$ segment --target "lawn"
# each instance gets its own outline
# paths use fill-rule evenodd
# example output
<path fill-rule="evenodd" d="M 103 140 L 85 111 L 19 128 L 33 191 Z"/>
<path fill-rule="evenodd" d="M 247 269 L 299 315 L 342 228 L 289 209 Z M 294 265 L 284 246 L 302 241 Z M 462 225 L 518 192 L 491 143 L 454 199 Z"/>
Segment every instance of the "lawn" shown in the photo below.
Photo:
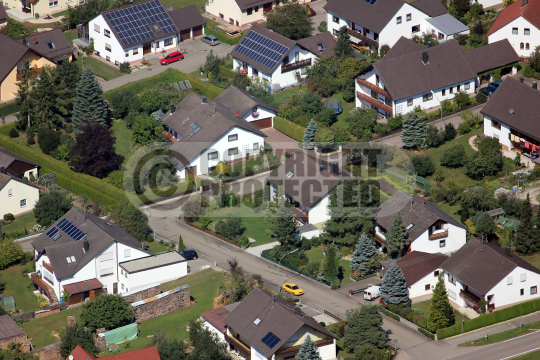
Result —
<path fill-rule="evenodd" d="M 17 231 L 29 230 L 33 228 L 33 226 L 37 224 L 33 210 L 32 212 L 18 216 L 13 222 L 7 225 L 2 225 L 2 232 L 7 233 Z"/>
<path fill-rule="evenodd" d="M 285 102 L 294 94 L 300 92 L 305 92 L 307 91 L 307 87 L 306 85 L 302 85 L 299 90 L 295 87 L 290 87 L 273 94 L 274 99 L 277 104 L 281 104 Z"/>
<path fill-rule="evenodd" d="M 459 213 L 458 215 L 458 210 L 460 210 L 460 205 L 458 204 L 450 205 L 447 203 L 437 203 L 436 205 L 441 209 L 455 218 L 456 220 L 461 221 L 461 217 Z"/>
<path fill-rule="evenodd" d="M 528 256 L 523 256 L 521 257 L 529 263 L 538 268 L 540 268 L 540 254 L 534 254 L 536 255 Z"/>
<path fill-rule="evenodd" d="M 150 243 L 146 242 L 147 247 L 148 245 L 149 250 L 156 254 L 157 254 L 169 251 L 170 249 L 169 247 L 161 245 L 156 241 Z"/>
<path fill-rule="evenodd" d="M 67 316 L 75 316 L 78 323 L 82 323 L 81 317 L 82 311 L 82 306 L 74 308 L 66 310 L 46 317 L 31 320 L 23 323 L 22 328 L 27 334 L 29 339 L 32 339 L 32 343 L 35 348 L 40 348 L 59 341 L 61 332 L 67 325 Z"/>
<path fill-rule="evenodd" d="M 65 31 L 64 34 L 66 38 L 69 42 L 71 45 L 73 40 L 77 39 L 77 31 L 76 29 L 72 29 L 72 30 Z"/>
<path fill-rule="evenodd" d="M 107 81 L 111 80 L 124 75 L 120 70 L 113 66 L 92 57 L 85 57 L 85 67 L 93 70 L 95 75 Z M 82 69 L 82 54 L 75 62 Z"/>
<path fill-rule="evenodd" d="M 210 215 L 213 221 L 225 218 L 230 215 L 237 216 L 242 218 L 242 226 L 246 228 L 243 235 L 256 240 L 256 241 L 250 245 L 253 247 L 277 241 L 270 237 L 267 230 L 269 230 L 269 226 L 265 221 L 261 213 L 257 213 L 250 208 L 242 204 L 242 205 L 234 207 L 223 208 L 213 212 Z"/>
<path fill-rule="evenodd" d="M 14 299 L 16 308 L 21 309 L 25 312 L 35 310 L 40 308 L 37 296 L 27 289 L 32 283 L 30 279 L 22 276 L 23 269 L 33 271 L 33 263 L 28 263 L 25 265 L 19 265 L 13 266 L 0 272 L 0 295 L 6 297 L 11 295 Z"/>
<path fill-rule="evenodd" d="M 537 350 L 518 357 L 515 357 L 512 359 L 517 360 L 535 360 L 540 359 L 540 350 Z"/>
<path fill-rule="evenodd" d="M 128 128 L 125 121 L 121 120 L 117 120 L 112 124 L 112 128 L 115 138 L 116 136 L 115 148 L 117 153 L 124 156 L 124 166 L 128 160 L 130 155 L 134 152 L 134 143 L 132 139 L 132 130 Z"/>
<path fill-rule="evenodd" d="M 348 112 L 352 110 L 356 107 L 356 106 L 354 101 L 350 103 L 348 103 L 344 101 L 342 93 L 339 93 L 335 95 L 331 98 L 337 99 L 341 101 L 342 110 L 343 110 L 341 114 L 337 116 L 339 117 L 338 118 L 337 122 L 332 126 L 338 126 L 344 129 L 348 129 L 349 125 L 346 121 L 345 123 L 345 118 L 353 116 Z"/>
<path fill-rule="evenodd" d="M 341 282 L 341 286 L 351 283 L 356 282 L 351 279 L 351 274 L 350 261 L 342 259 L 338 261 L 341 269 L 342 269 L 342 274 L 343 276 Z M 309 250 L 305 252 L 310 262 L 313 261 L 321 263 L 321 269 L 324 259 L 322 251 L 322 245 L 316 246 L 318 247 L 313 247 Z"/>
<path fill-rule="evenodd" d="M 424 317 L 428 318 L 430 313 L 429 307 L 431 302 L 431 300 L 427 300 L 422 302 L 414 303 L 411 306 L 411 308 L 416 308 L 422 310 L 424 313 Z M 457 313 L 455 313 L 455 322 L 460 324 L 462 319 L 467 320 Z"/>
<path fill-rule="evenodd" d="M 477 339 L 473 341 L 457 345 L 464 347 L 473 346 L 478 346 L 490 344 L 500 342 L 530 333 L 533 330 L 537 330 L 540 325 L 540 322 L 536 322 L 532 323 L 523 325 L 523 329 L 516 328 L 499 333 L 495 334 L 489 334 L 487 339 L 484 337 Z M 538 357 L 534 358 L 538 360 Z"/>

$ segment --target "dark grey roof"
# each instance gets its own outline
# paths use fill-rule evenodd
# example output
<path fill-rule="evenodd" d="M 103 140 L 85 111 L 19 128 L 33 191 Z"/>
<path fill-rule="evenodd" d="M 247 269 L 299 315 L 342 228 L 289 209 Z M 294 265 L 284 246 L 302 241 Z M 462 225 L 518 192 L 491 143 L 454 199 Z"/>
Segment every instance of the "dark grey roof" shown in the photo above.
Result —
<path fill-rule="evenodd" d="M 183 30 L 206 24 L 206 20 L 197 9 L 196 5 L 191 5 L 186 7 L 178 9 L 168 12 L 169 16 L 179 30 Z"/>
<path fill-rule="evenodd" d="M 396 265 L 402 270 L 408 287 L 410 287 L 423 278 L 438 269 L 442 263 L 446 261 L 449 257 L 440 253 L 427 253 L 419 251 L 413 251 L 396 261 Z M 388 268 L 387 267 L 381 272 L 384 276 Z"/>
<path fill-rule="evenodd" d="M 331 31 L 327 31 L 322 33 L 313 35 L 303 39 L 298 40 L 297 44 L 302 47 L 309 51 L 318 56 L 326 56 L 330 57 L 333 56 L 333 51 L 336 44 L 336 41 L 334 37 L 330 32 Z M 323 44 L 324 49 L 319 53 L 319 44 Z"/>
<path fill-rule="evenodd" d="M 507 77 L 480 112 L 484 115 L 532 137 L 540 141 L 540 123 L 538 120 L 538 114 L 540 114 L 540 91 L 534 89 L 530 86 L 520 82 L 510 77 Z M 513 114 L 510 113 L 510 109 L 513 109 Z"/>
<path fill-rule="evenodd" d="M 319 160 L 313 156 L 303 152 L 294 152 L 292 156 L 267 177 L 267 181 L 277 187 L 283 182 L 285 194 L 292 198 L 307 209 L 315 205 L 318 201 L 329 193 L 342 179 L 342 175 L 337 175 L 332 172 L 331 166 L 325 163 L 325 167 L 321 172 L 320 167 Z M 289 172 L 293 172 L 293 176 L 289 178 L 285 177 Z"/>
<path fill-rule="evenodd" d="M 23 184 L 34 188 L 39 190 L 39 187 L 29 182 L 15 176 L 10 175 L 2 173 L 0 173 L 0 190 L 11 180 L 16 181 Z"/>
<path fill-rule="evenodd" d="M 0 62 L 0 82 L 2 82 L 11 71 L 15 68 L 17 64 L 26 53 L 29 49 L 29 48 L 3 34 L 0 33 L 0 49 L 2 49 L 2 59 Z"/>
<path fill-rule="evenodd" d="M 246 298 L 223 319 L 223 322 L 232 329 L 248 340 L 251 345 L 268 357 L 270 357 L 294 334 L 305 324 L 318 332 L 332 338 L 336 338 L 333 334 L 323 327 L 310 317 L 300 311 L 296 313 L 293 305 L 277 297 L 273 301 L 273 295 L 259 288 L 255 288 Z M 277 336 L 281 340 L 272 348 L 270 348 L 260 340 L 270 332 Z M 258 325 L 253 324 L 257 318 L 261 320 Z"/>
<path fill-rule="evenodd" d="M 247 91 L 239 88 L 235 86 L 231 85 L 217 97 L 214 100 L 215 102 L 225 104 L 233 110 L 239 112 L 241 116 L 243 116 L 253 109 L 255 106 L 259 106 L 269 110 L 277 114 L 278 113 L 278 109 L 259 98 L 252 95 Z"/>
<path fill-rule="evenodd" d="M 239 6 L 240 10 L 243 10 L 254 7 L 255 6 L 261 6 L 269 2 L 267 1 L 269 0 L 236 0 L 237 5 Z M 262 9 L 259 10 L 262 11 Z"/>
<path fill-rule="evenodd" d="M 383 58 L 385 60 L 391 59 L 397 57 L 415 52 L 425 50 L 425 47 L 413 41 L 402 36 L 386 54 Z"/>
<path fill-rule="evenodd" d="M 519 61 L 519 57 L 513 47 L 509 42 L 508 39 L 503 39 L 483 46 L 465 51 L 464 56 L 473 71 L 477 74 L 492 69 Z"/>
<path fill-rule="evenodd" d="M 431 0 L 414 0 L 410 1 L 406 1 L 407 3 L 433 18 L 447 13 L 447 11 L 441 1 Z"/>
<path fill-rule="evenodd" d="M 61 218 L 52 225 L 55 226 L 64 218 L 68 220 L 86 234 L 86 238 L 89 243 L 89 250 L 84 252 L 83 247 L 84 239 L 76 241 L 60 230 L 61 235 L 56 241 L 48 237 L 46 233 L 50 228 L 35 239 L 32 244 L 33 246 L 40 254 L 44 252 L 49 258 L 57 279 L 61 279 L 72 276 L 112 243 L 116 241 L 135 249 L 141 249 L 141 243 L 124 230 L 119 226 L 92 215 L 86 213 L 86 220 L 81 212 L 75 209 L 71 209 Z M 77 261 L 68 264 L 65 257 L 74 256 Z M 154 254 L 150 251 L 146 251 L 150 255 Z"/>
<path fill-rule="evenodd" d="M 294 46 L 296 44 L 295 41 L 289 39 L 258 24 L 254 23 L 251 27 L 249 32 L 244 36 L 247 36 L 250 32 L 254 32 L 266 37 L 288 48 L 288 51 L 278 60 L 273 68 L 270 68 L 248 57 L 237 52 L 236 49 L 242 42 L 241 40 L 230 53 L 230 55 L 269 74 L 272 74 L 274 71 L 281 63 L 285 57 Z"/>
<path fill-rule="evenodd" d="M 7 339 L 16 336 L 21 335 L 26 333 L 15 323 L 15 322 L 9 315 L 4 315 L 0 316 L 0 339 Z"/>
<path fill-rule="evenodd" d="M 61 29 L 57 28 L 52 30 L 28 35 L 18 40 L 16 40 L 27 46 L 42 56 L 52 59 L 67 55 L 73 53 L 73 48 L 65 36 Z M 53 48 L 49 48 L 49 43 L 53 44 Z"/>
<path fill-rule="evenodd" d="M 521 258 L 516 254 L 511 254 L 511 258 L 505 255 L 505 249 L 488 242 L 483 242 L 476 238 L 472 238 L 446 261 L 440 267 L 479 293 L 484 295 L 502 280 L 513 270 L 518 266 L 540 275 L 540 270 Z"/>
<path fill-rule="evenodd" d="M 173 115 L 169 111 L 159 119 L 165 124 L 174 130 L 183 137 L 177 142 L 170 146 L 170 150 L 174 152 L 179 164 L 179 169 L 209 147 L 230 130 L 236 127 L 252 132 L 263 137 L 267 137 L 264 133 L 241 117 L 236 117 L 233 110 L 220 103 L 208 101 L 206 104 L 202 104 L 203 97 L 194 93 L 191 93 L 176 106 L 176 110 Z M 202 129 L 192 136 L 189 135 L 195 130 L 189 126 L 196 122 Z"/>
<path fill-rule="evenodd" d="M 317 230 L 319 229 L 314 225 L 312 224 L 304 224 L 306 225 L 299 226 L 297 229 L 297 233 L 300 234 L 301 234 Z"/>
<path fill-rule="evenodd" d="M 424 199 L 423 205 L 419 198 L 403 192 L 399 190 L 389 199 L 378 207 L 376 214 L 375 221 L 388 231 L 390 231 L 393 220 L 398 211 L 399 211 L 405 226 L 413 225 L 408 231 L 409 239 L 413 241 L 430 227 L 439 220 L 441 220 L 464 229 L 469 229 L 464 225 L 434 204 Z"/>
<path fill-rule="evenodd" d="M 465 25 L 460 21 L 448 13 L 445 13 L 442 15 L 426 19 L 426 21 L 432 25 L 438 30 L 447 36 L 467 31 L 469 30 L 469 27 Z"/>
<path fill-rule="evenodd" d="M 123 269 L 130 273 L 138 272 L 143 270 L 170 265 L 181 262 L 185 262 L 187 260 L 176 251 L 170 251 L 168 252 L 164 252 L 156 255 L 123 262 L 119 264 Z"/>
<path fill-rule="evenodd" d="M 0 20 L 6 20 L 8 17 L 6 10 L 4 8 L 3 4 L 0 4 L 1 5 L 0 8 Z"/>
<path fill-rule="evenodd" d="M 38 165 L 24 158 L 5 149 L 1 147 L 0 148 L 0 165 L 4 167 L 4 168 L 8 168 L 13 162 L 17 160 L 23 162 L 25 162 L 32 165 L 38 166 Z"/>
<path fill-rule="evenodd" d="M 440 88 L 469 80 L 474 80 L 477 75 L 469 66 L 457 41 L 448 41 L 450 42 L 388 59 L 384 58 L 373 66 L 394 101 L 425 93 L 431 92 L 431 90 Z M 428 63 L 424 64 L 422 60 L 422 55 L 425 50 L 428 54 Z"/>

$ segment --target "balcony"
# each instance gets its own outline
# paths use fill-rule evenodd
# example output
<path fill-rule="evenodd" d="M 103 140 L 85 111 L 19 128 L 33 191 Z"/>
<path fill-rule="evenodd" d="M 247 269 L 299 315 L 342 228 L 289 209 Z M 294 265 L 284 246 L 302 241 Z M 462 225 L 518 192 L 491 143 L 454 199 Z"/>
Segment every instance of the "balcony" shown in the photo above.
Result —
<path fill-rule="evenodd" d="M 32 273 L 30 277 L 31 280 L 40 288 L 44 290 L 47 294 L 51 304 L 55 304 L 59 303 L 58 299 L 53 288 L 49 285 L 41 278 L 35 275 L 35 273 Z"/>
<path fill-rule="evenodd" d="M 364 35 L 360 32 L 356 30 L 348 29 L 347 30 L 348 34 L 352 37 L 357 39 L 361 42 L 357 45 L 369 47 L 371 49 L 378 49 L 379 45 L 378 41 L 375 40 L 368 37 Z"/>
<path fill-rule="evenodd" d="M 281 72 L 284 73 L 292 71 L 297 69 L 302 68 L 306 66 L 310 66 L 312 62 L 311 60 L 313 60 L 310 58 L 308 59 L 302 60 L 282 66 L 282 68 Z"/>
<path fill-rule="evenodd" d="M 308 224 L 309 222 L 309 216 L 310 215 L 306 214 L 297 208 L 293 207 L 295 208 L 292 208 L 293 213 L 297 216 L 296 217 L 300 219 L 300 221 L 304 223 L 304 224 Z"/>
<path fill-rule="evenodd" d="M 377 232 L 375 232 L 375 238 L 377 242 L 378 242 L 382 245 L 387 248 L 388 247 L 387 240 Z"/>
<path fill-rule="evenodd" d="M 229 344 L 232 349 L 230 350 L 234 350 L 238 352 L 247 359 L 251 359 L 251 349 L 239 340 L 236 338 L 225 334 L 224 333 L 226 342 Z"/>
<path fill-rule="evenodd" d="M 356 80 L 358 84 L 367 88 L 383 96 L 387 99 L 392 100 L 392 98 L 388 92 L 384 89 L 363 79 L 359 78 L 356 79 L 358 80 Z"/>
<path fill-rule="evenodd" d="M 30 71 L 30 75 L 31 77 L 35 77 L 40 75 L 43 69 L 44 68 L 31 68 Z M 18 72 L 17 71 L 16 77 L 16 81 L 20 81 L 22 77 L 22 73 Z"/>
<path fill-rule="evenodd" d="M 280 349 L 275 353 L 275 357 L 281 356 L 296 355 L 299 351 L 301 347 L 301 345 L 297 346 L 287 348 L 281 349 Z M 331 338 L 326 338 L 328 339 L 324 339 L 316 341 L 315 343 L 317 347 L 320 347 L 333 344 L 334 340 Z"/>
<path fill-rule="evenodd" d="M 445 231 L 432 234 L 429 235 L 429 240 L 436 240 L 448 237 L 448 230 Z"/>
<path fill-rule="evenodd" d="M 462 289 L 460 293 L 460 297 L 464 299 L 466 305 L 474 309 L 475 311 L 480 312 L 480 308 L 479 306 L 481 299 L 481 298 L 471 292 Z"/>
<path fill-rule="evenodd" d="M 379 99 L 372 98 L 372 97 L 357 91 L 357 98 L 368 103 L 374 107 L 375 107 L 387 113 L 391 116 L 393 115 L 393 109 L 391 106 L 387 105 L 383 102 L 378 100 Z"/>

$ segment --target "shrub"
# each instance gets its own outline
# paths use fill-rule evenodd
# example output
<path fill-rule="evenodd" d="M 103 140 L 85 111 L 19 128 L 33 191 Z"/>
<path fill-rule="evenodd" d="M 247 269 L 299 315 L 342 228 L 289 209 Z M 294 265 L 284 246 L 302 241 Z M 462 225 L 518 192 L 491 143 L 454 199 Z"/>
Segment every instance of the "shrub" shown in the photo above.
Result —
<path fill-rule="evenodd" d="M 15 138 L 19 137 L 19 133 L 13 126 L 9 132 L 9 134 L 8 134 L 10 138 Z"/>
<path fill-rule="evenodd" d="M 477 103 L 482 103 L 486 101 L 487 99 L 486 95 L 482 92 L 478 92 L 475 97 Z"/>
<path fill-rule="evenodd" d="M 526 64 L 523 68 L 523 75 L 530 78 L 533 77 L 534 77 L 536 71 L 529 65 L 531 64 Z"/>
<path fill-rule="evenodd" d="M 127 62 L 123 62 L 119 67 L 119 70 L 123 73 L 130 74 L 132 71 L 129 62 L 125 61 Z"/>
<path fill-rule="evenodd" d="M 340 328 L 345 326 L 346 325 L 346 321 L 342 320 L 335 323 L 331 324 L 326 327 L 330 332 L 339 337 L 340 337 L 340 333 L 339 332 Z"/>
<path fill-rule="evenodd" d="M 400 321 L 400 317 L 397 315 L 387 310 L 383 309 L 381 309 L 381 312 L 397 321 Z"/>
<path fill-rule="evenodd" d="M 445 149 L 442 154 L 440 159 L 441 165 L 447 167 L 451 168 L 455 168 L 460 167 L 464 165 L 466 156 L 464 147 L 460 144 L 454 144 L 449 148 Z"/>
<path fill-rule="evenodd" d="M 43 128 L 38 131 L 38 142 L 39 146 L 43 153 L 48 155 L 52 153 L 60 144 L 60 139 L 61 135 L 59 133 L 47 128 Z"/>
<path fill-rule="evenodd" d="M 418 330 L 419 332 L 433 340 L 435 340 L 435 335 L 422 328 L 418 328 Z"/>
<path fill-rule="evenodd" d="M 448 100 L 443 100 L 441 103 L 441 105 L 443 113 L 444 114 L 448 113 L 453 111 L 453 103 Z"/>
<path fill-rule="evenodd" d="M 27 138 L 27 144 L 30 145 L 34 145 L 35 143 L 34 135 L 33 134 L 29 134 Z"/>
<path fill-rule="evenodd" d="M 470 104 L 470 98 L 468 94 L 463 91 L 458 91 L 455 95 L 453 100 L 455 104 L 456 104 L 458 109 L 460 109 Z"/>
<path fill-rule="evenodd" d="M 65 127 L 66 133 L 68 133 L 68 134 L 73 132 L 73 125 L 71 124 L 67 124 Z"/>
<path fill-rule="evenodd" d="M 414 167 L 415 171 L 418 175 L 423 177 L 428 176 L 433 174 L 435 170 L 435 165 L 429 156 L 425 155 L 418 155 L 413 157 L 411 160 Z"/>
<path fill-rule="evenodd" d="M 456 39 L 457 40 L 459 45 L 462 46 L 466 45 L 468 37 L 468 36 L 464 34 L 461 34 L 457 36 Z"/>
<path fill-rule="evenodd" d="M 321 21 L 321 22 L 317 29 L 318 29 L 319 32 L 322 33 L 327 31 L 327 22 L 325 21 Z"/>
<path fill-rule="evenodd" d="M 11 213 L 7 213 L 5 214 L 4 215 L 4 221 L 9 222 L 9 221 L 13 221 L 15 218 L 13 214 Z"/>
<path fill-rule="evenodd" d="M 464 122 L 460 124 L 459 123 L 458 129 L 458 133 L 459 135 L 463 135 L 469 133 L 471 130 L 470 126 L 466 123 Z"/>
<path fill-rule="evenodd" d="M 450 141 L 456 138 L 457 134 L 457 132 L 453 124 L 451 123 L 449 123 L 445 125 L 444 133 L 444 137 L 445 141 Z"/>

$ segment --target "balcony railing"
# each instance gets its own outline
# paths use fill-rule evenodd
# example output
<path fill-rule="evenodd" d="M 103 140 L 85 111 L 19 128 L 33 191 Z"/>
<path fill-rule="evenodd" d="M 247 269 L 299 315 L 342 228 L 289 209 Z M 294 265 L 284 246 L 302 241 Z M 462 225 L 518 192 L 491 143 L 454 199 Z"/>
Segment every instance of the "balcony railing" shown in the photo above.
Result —
<path fill-rule="evenodd" d="M 388 92 L 384 89 L 363 79 L 359 78 L 356 79 L 358 80 L 356 80 L 358 84 L 367 88 L 379 94 L 384 96 L 387 99 L 392 100 L 392 98 Z"/>
<path fill-rule="evenodd" d="M 373 98 L 372 97 L 357 91 L 357 96 L 360 100 L 364 101 L 377 108 L 380 109 L 391 116 L 393 115 L 393 109 L 391 106 L 387 105 L 383 102 Z"/>
<path fill-rule="evenodd" d="M 347 31 L 350 36 L 360 40 L 360 46 L 366 46 L 372 49 L 378 49 L 379 45 L 378 41 L 375 40 L 368 37 L 364 35 L 360 32 L 356 30 L 348 29 L 347 30 Z"/>
<path fill-rule="evenodd" d="M 282 349 L 279 349 L 275 354 L 276 357 L 281 356 L 293 355 L 298 353 L 301 347 L 301 345 L 296 346 Z M 328 339 L 324 339 L 316 341 L 315 343 L 317 347 L 320 347 L 328 345 L 333 344 L 334 340 L 331 338 L 326 338 Z"/>
<path fill-rule="evenodd" d="M 30 70 L 30 75 L 31 77 L 35 77 L 41 74 L 43 68 L 33 68 L 31 69 Z M 22 77 L 22 73 L 18 72 L 17 71 L 16 80 L 16 81 L 20 81 L 20 80 Z"/>
<path fill-rule="evenodd" d="M 432 234 L 429 235 L 429 240 L 435 240 L 444 238 L 448 237 L 448 230 L 445 231 Z"/>
<path fill-rule="evenodd" d="M 241 353 L 246 359 L 250 359 L 251 357 L 251 349 L 239 340 L 234 337 L 229 336 L 225 334 L 224 333 L 226 342 L 230 344 L 234 349 L 235 350 Z"/>
<path fill-rule="evenodd" d="M 303 60 L 302 60 L 282 66 L 282 68 L 281 72 L 284 73 L 288 72 L 311 65 L 311 58 Z"/>

